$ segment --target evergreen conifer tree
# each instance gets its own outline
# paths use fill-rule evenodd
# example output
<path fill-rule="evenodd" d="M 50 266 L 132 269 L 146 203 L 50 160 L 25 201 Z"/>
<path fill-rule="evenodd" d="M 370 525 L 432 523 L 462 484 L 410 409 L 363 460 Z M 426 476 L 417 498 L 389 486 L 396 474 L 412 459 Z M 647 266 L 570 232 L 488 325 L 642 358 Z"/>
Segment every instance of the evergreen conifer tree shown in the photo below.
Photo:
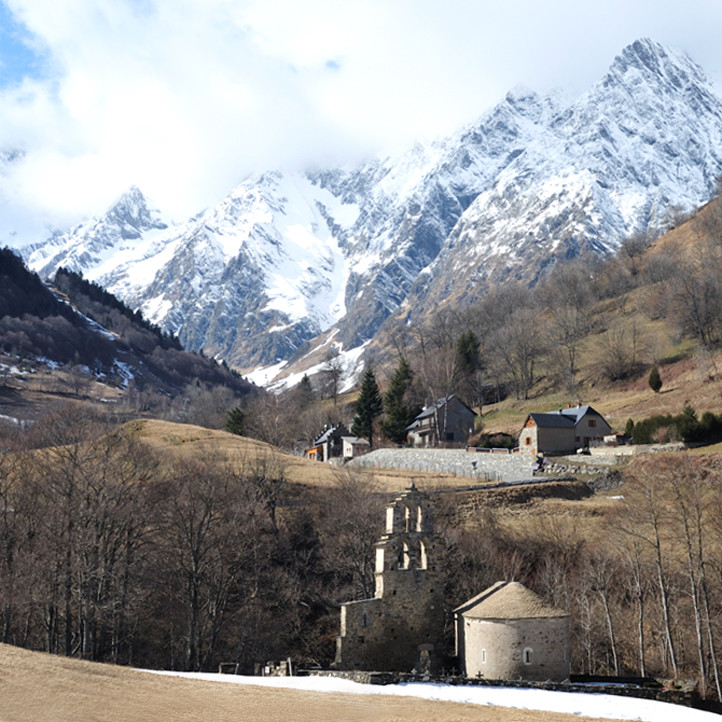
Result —
<path fill-rule="evenodd" d="M 413 372 L 406 359 L 402 357 L 398 366 L 391 378 L 389 386 L 383 398 L 385 418 L 380 425 L 381 432 L 388 440 L 398 444 L 404 443 L 406 439 L 406 428 L 418 414 L 420 410 L 419 406 L 405 404 L 405 395 L 411 384 L 413 377 Z"/>
<path fill-rule="evenodd" d="M 657 366 L 654 366 L 650 372 L 648 380 L 649 385 L 655 393 L 659 392 L 662 386 L 662 382 Z"/>
<path fill-rule="evenodd" d="M 243 435 L 245 428 L 245 415 L 240 407 L 235 407 L 227 413 L 225 424 L 226 431 L 238 435 Z"/>
<path fill-rule="evenodd" d="M 373 420 L 383 412 L 383 402 L 372 369 L 367 369 L 364 374 L 359 397 L 356 403 L 356 412 L 351 429 L 351 433 L 358 437 L 366 438 L 373 448 Z"/>

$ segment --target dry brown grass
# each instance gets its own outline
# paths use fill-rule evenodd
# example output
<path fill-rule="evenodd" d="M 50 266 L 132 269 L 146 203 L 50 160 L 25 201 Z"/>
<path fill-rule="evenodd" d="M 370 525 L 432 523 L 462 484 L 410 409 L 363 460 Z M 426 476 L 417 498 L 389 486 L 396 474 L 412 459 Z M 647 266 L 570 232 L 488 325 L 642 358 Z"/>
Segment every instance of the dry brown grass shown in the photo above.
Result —
<path fill-rule="evenodd" d="M 114 666 L 69 659 L 0 645 L 0 718 L 5 722 L 151 722 L 168 721 L 179 722 L 252 720 L 314 722 L 330 722 L 340 720 L 414 722 L 420 719 L 444 721 L 509 722 L 561 722 L 590 719 L 574 715 L 520 710 L 378 695 L 361 695 L 312 692 L 199 681 L 151 674 Z"/>
<path fill-rule="evenodd" d="M 352 474 L 365 481 L 371 489 L 383 493 L 395 493 L 407 488 L 411 480 L 427 490 L 442 488 L 454 488 L 468 485 L 469 480 L 446 474 L 388 469 L 350 469 L 313 461 L 285 453 L 266 443 L 218 430 L 212 430 L 196 426 L 157 420 L 140 420 L 128 423 L 127 427 L 134 429 L 138 436 L 164 455 L 184 455 L 221 457 L 232 463 L 253 464 L 259 460 L 264 460 L 282 470 L 287 480 L 295 484 L 318 487 L 328 487 L 336 484 L 344 474 Z"/>
<path fill-rule="evenodd" d="M 659 367 L 663 385 L 661 392 L 656 393 L 649 387 L 646 372 L 636 379 L 613 385 L 598 385 L 586 387 L 581 393 L 581 402 L 591 405 L 606 417 L 614 430 L 623 431 L 628 417 L 637 420 L 657 414 L 680 414 L 689 403 L 700 416 L 706 411 L 718 413 L 722 410 L 722 352 L 682 359 Z M 533 411 L 547 411 L 566 406 L 576 401 L 561 392 L 536 396 L 528 400 L 507 399 L 499 404 L 489 405 L 484 408 L 484 427 L 489 430 L 518 434 L 527 415 Z"/>

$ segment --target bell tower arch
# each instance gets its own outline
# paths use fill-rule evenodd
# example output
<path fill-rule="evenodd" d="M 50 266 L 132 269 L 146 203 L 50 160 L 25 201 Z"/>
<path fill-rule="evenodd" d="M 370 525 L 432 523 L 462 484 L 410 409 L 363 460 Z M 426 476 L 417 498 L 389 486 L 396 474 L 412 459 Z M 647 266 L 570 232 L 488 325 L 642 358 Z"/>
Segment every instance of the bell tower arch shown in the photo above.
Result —
<path fill-rule="evenodd" d="M 342 605 L 342 634 L 337 640 L 336 667 L 346 668 L 406 671 L 439 668 L 443 657 L 443 576 L 437 566 L 438 540 L 434 530 L 433 508 L 428 497 L 419 491 L 413 483 L 387 505 L 385 531 L 376 546 L 375 581 L 375 598 Z M 361 634 L 350 622 L 357 605 L 373 605 L 370 621 Z"/>

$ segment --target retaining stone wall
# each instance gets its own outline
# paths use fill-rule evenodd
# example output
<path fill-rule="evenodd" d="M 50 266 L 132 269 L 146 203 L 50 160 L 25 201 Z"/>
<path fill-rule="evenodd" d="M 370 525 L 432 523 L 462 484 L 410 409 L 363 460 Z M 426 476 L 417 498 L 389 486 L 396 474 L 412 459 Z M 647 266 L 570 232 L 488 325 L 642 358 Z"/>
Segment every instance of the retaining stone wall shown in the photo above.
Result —
<path fill-rule="evenodd" d="M 443 474 L 450 474 L 487 481 L 517 481 L 531 478 L 531 457 L 526 454 L 481 454 L 468 452 L 464 449 L 411 449 L 388 448 L 378 449 L 349 461 L 349 465 L 367 468 L 389 468 L 413 471 L 422 471 Z"/>
<path fill-rule="evenodd" d="M 695 691 L 672 689 L 660 685 L 655 687 L 623 686 L 618 683 L 605 684 L 597 683 L 590 685 L 579 683 L 564 682 L 560 683 L 478 679 L 447 675 L 432 676 L 407 673 L 322 670 L 299 671 L 298 675 L 330 676 L 346 679 L 364 684 L 382 685 L 421 682 L 452 685 L 485 686 L 515 688 L 525 688 L 593 694 L 607 694 L 660 701 L 695 708 L 707 708 L 705 701 L 700 699 Z"/>

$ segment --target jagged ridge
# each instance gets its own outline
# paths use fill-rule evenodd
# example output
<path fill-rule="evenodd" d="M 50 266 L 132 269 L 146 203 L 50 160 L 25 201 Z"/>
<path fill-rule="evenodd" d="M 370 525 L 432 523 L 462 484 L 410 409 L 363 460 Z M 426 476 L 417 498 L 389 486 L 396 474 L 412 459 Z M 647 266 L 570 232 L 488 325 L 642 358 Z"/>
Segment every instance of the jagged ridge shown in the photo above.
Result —
<path fill-rule="evenodd" d="M 722 104 L 701 69 L 685 55 L 673 52 L 647 39 L 625 47 L 600 82 L 572 104 L 524 90 L 515 90 L 479 120 L 453 136 L 396 157 L 375 159 L 357 168 L 315 170 L 308 173 L 267 173 L 247 179 L 217 206 L 179 226 L 165 228 L 136 189 L 100 221 L 82 225 L 30 254 L 31 267 L 47 273 L 64 264 L 98 281 L 193 348 L 203 348 L 246 370 L 300 356 L 318 334 L 345 351 L 358 347 L 376 334 L 386 318 L 402 308 L 410 319 L 428 313 L 448 298 L 460 303 L 472 301 L 492 285 L 516 279 L 533 284 L 551 263 L 588 252 L 608 254 L 630 233 L 663 228 L 671 206 L 691 210 L 707 200 L 722 166 Z"/>

